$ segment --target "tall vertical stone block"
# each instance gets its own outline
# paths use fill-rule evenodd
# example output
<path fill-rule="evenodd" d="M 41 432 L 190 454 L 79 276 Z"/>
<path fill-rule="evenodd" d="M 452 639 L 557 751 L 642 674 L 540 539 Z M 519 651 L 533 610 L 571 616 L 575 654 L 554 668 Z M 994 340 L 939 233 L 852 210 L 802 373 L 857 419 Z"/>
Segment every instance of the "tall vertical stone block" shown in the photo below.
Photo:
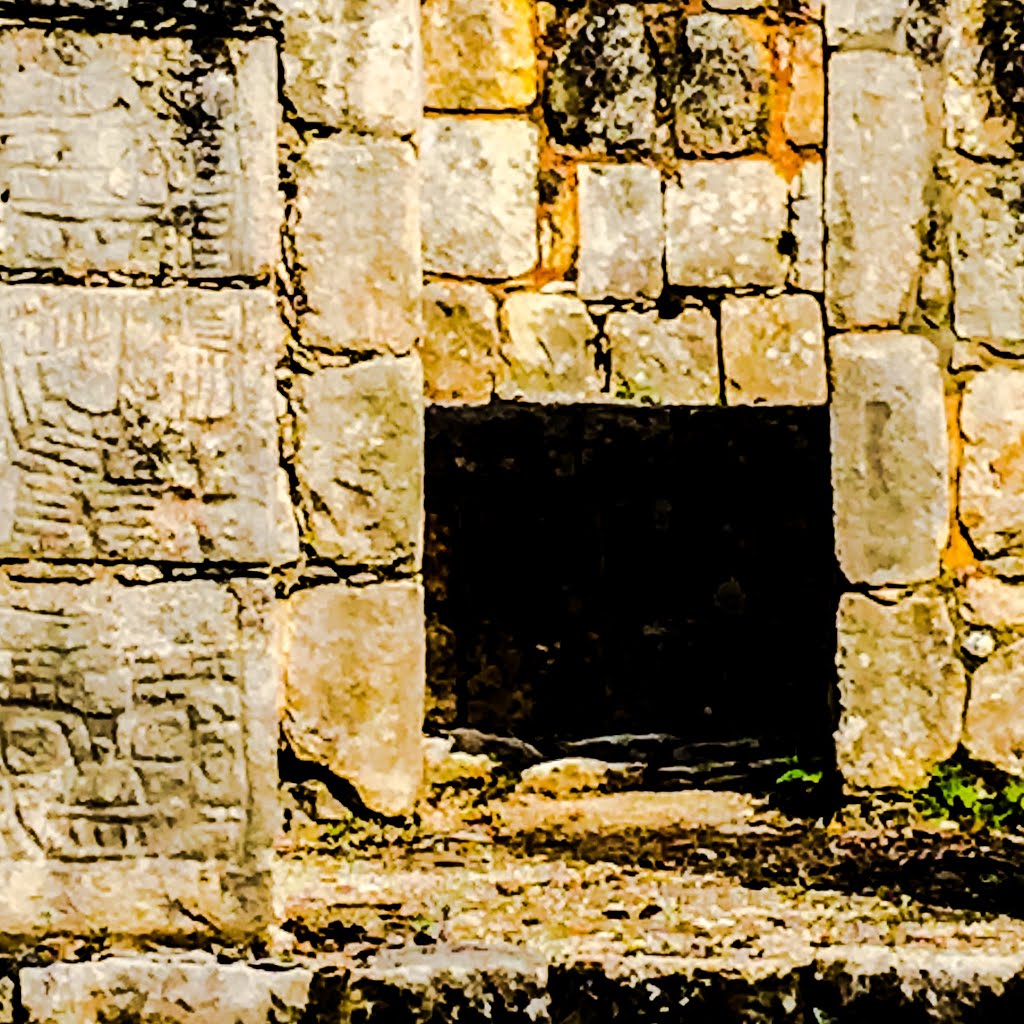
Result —
<path fill-rule="evenodd" d="M 853 51 L 836 54 L 829 63 L 829 120 L 825 207 L 829 243 L 826 264 L 826 298 L 831 323 L 837 327 L 896 326 L 912 304 L 921 263 L 921 241 L 917 229 L 926 212 L 925 191 L 930 176 L 933 142 L 927 129 L 922 78 L 912 58 L 869 51 Z"/>
<path fill-rule="evenodd" d="M 938 574 L 940 553 L 948 536 L 948 445 L 942 381 L 935 351 L 924 338 L 892 333 L 839 335 L 832 339 L 833 402 L 831 407 L 832 467 L 837 554 L 847 579 L 876 586 L 929 580 Z"/>
<path fill-rule="evenodd" d="M 972 675 L 970 697 L 964 727 L 964 745 L 972 757 L 989 763 L 1010 774 L 1024 777 L 1024 639 L 1004 648 L 978 668 Z"/>

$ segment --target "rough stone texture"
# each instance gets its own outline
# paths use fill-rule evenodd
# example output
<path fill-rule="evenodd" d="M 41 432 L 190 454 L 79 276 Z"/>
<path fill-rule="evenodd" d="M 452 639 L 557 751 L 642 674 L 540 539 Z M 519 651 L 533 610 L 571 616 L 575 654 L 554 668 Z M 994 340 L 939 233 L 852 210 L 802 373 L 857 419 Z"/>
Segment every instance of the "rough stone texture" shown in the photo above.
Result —
<path fill-rule="evenodd" d="M 790 74 L 790 88 L 783 126 L 787 136 L 796 146 L 820 146 L 824 138 L 825 97 L 826 89 L 824 70 L 824 40 L 820 26 L 811 24 L 790 29 L 782 38 L 783 68 Z"/>
<path fill-rule="evenodd" d="M 727 403 L 731 405 L 823 405 L 829 397 L 821 310 L 817 300 L 807 295 L 781 295 L 774 297 L 726 297 L 721 306 L 721 338 Z"/>
<path fill-rule="evenodd" d="M 318 555 L 349 565 L 420 564 L 423 526 L 423 428 L 422 370 L 417 356 L 399 358 L 385 357 L 345 367 L 320 370 L 302 381 L 298 399 L 296 473 L 307 511 L 310 543 Z"/>
<path fill-rule="evenodd" d="M 526 119 L 512 118 L 482 120 L 433 116 L 425 122 L 421 154 L 424 254 L 426 270 L 437 273 L 488 278 L 510 278 L 531 271 L 538 258 L 536 214 L 537 204 L 538 136 L 536 127 Z"/>
<path fill-rule="evenodd" d="M 1024 587 L 989 576 L 976 576 L 967 580 L 961 606 L 961 613 L 964 619 L 973 624 L 1001 630 L 1024 630 Z"/>
<path fill-rule="evenodd" d="M 269 856 L 276 825 L 277 677 L 270 584 L 245 581 L 224 586 L 207 580 L 128 587 L 106 580 L 85 584 L 55 582 L 16 584 L 3 579 L 0 583 L 0 781 L 0 881 L 6 896 L 0 906 L 0 930 L 7 940 L 50 933 L 172 936 L 217 931 L 236 937 L 265 926 L 269 915 Z"/>
<path fill-rule="evenodd" d="M 719 400 L 719 381 L 717 343 L 717 327 L 713 315 L 704 306 L 686 307 L 677 317 L 663 318 L 657 313 L 616 312 L 609 315 L 604 326 L 611 357 L 611 394 L 617 399 L 642 404 L 715 405 Z"/>
<path fill-rule="evenodd" d="M 360 587 L 325 585 L 298 592 L 289 599 L 287 635 L 285 733 L 294 751 L 301 758 L 323 764 L 354 785 L 363 801 L 372 809 L 391 815 L 411 813 L 422 783 L 423 763 L 422 733 L 425 684 L 425 637 L 422 587 L 411 580 Z"/>
<path fill-rule="evenodd" d="M 497 302 L 484 286 L 474 283 L 439 281 L 428 284 L 424 290 L 424 334 L 421 351 L 427 401 L 438 403 L 475 404 L 489 402 L 499 364 L 498 353 L 499 347 Z"/>
<path fill-rule="evenodd" d="M 496 390 L 498 397 L 538 403 L 581 402 L 598 398 L 603 384 L 602 375 L 596 368 L 596 340 L 598 331 L 584 304 L 573 296 L 517 292 L 509 296 L 502 307 L 502 323 L 506 337 L 502 352 L 505 367 Z"/>
<path fill-rule="evenodd" d="M 925 593 L 904 597 L 888 606 L 859 594 L 845 594 L 840 601 L 838 622 L 839 640 L 838 666 L 841 715 L 836 737 L 838 764 L 847 783 L 856 787 L 917 787 L 924 784 L 933 768 L 953 755 L 958 745 L 967 690 L 963 670 L 953 651 L 954 632 L 943 598 Z"/>
<path fill-rule="evenodd" d="M 942 379 L 935 350 L 923 337 L 889 333 L 837 335 L 831 339 L 833 394 L 831 409 L 832 467 L 837 553 L 842 570 L 850 581 L 879 585 L 923 581 L 938 575 L 940 554 L 948 535 L 948 445 Z"/>
<path fill-rule="evenodd" d="M 20 973 L 20 990 L 28 1024 L 95 1024 L 115 1020 L 128 1024 L 159 1020 L 164 1024 L 188 1024 L 199 1019 L 209 1024 L 298 1024 L 307 1002 L 312 972 L 301 967 L 262 969 L 239 963 L 225 964 L 204 956 L 192 959 L 160 960 L 155 958 L 116 957 L 85 963 L 59 963 L 41 968 L 25 968 Z"/>
<path fill-rule="evenodd" d="M 521 109 L 530 105 L 537 94 L 537 73 L 533 29 L 533 4 L 528 0 L 426 0 L 423 5 L 422 27 L 426 78 L 426 103 L 431 108 L 479 110 Z"/>
<path fill-rule="evenodd" d="M 970 697 L 965 718 L 963 739 L 965 748 L 973 758 L 993 764 L 1001 770 L 1017 776 L 1024 776 L 1024 639 L 998 651 L 972 674 Z"/>
<path fill-rule="evenodd" d="M 302 288 L 301 326 L 305 343 L 333 352 L 358 351 L 409 352 L 419 335 L 421 272 L 419 194 L 415 154 L 410 144 L 394 141 L 376 141 L 337 136 L 312 140 L 298 170 L 297 223 L 294 230 L 296 255 Z"/>
<path fill-rule="evenodd" d="M 927 129 L 921 75 L 911 57 L 863 51 L 837 53 L 829 63 L 829 129 L 825 208 L 829 239 L 825 290 L 831 324 L 838 327 L 897 325 L 913 303 L 921 262 L 921 243 L 917 228 L 926 211 L 924 195 L 929 176 L 932 143 Z"/>
<path fill-rule="evenodd" d="M 974 546 L 987 556 L 995 556 L 1016 551 L 1024 545 L 1024 372 L 998 366 L 978 374 L 965 388 L 961 418 L 961 429 L 965 444 L 960 481 L 960 517 Z"/>
<path fill-rule="evenodd" d="M 944 21 L 947 8 L 951 6 L 950 0 L 827 0 L 824 7 L 826 33 L 830 44 L 834 46 L 859 46 L 903 52 L 908 51 L 925 60 L 936 61 L 941 57 Z"/>
<path fill-rule="evenodd" d="M 419 40 L 419 3 L 415 0 L 276 0 L 280 7 L 284 41 L 282 56 L 284 94 L 300 121 L 395 136 L 414 134 L 422 118 L 421 60 Z"/>
<path fill-rule="evenodd" d="M 296 557 L 297 541 L 278 455 L 275 366 L 284 349 L 283 328 L 270 292 L 61 288 L 52 286 L 19 285 L 0 290 L 0 557 L 31 558 L 270 562 Z"/>
<path fill-rule="evenodd" d="M 647 148 L 655 132 L 657 95 L 655 69 L 644 27 L 643 12 L 639 7 L 622 3 L 592 3 L 567 16 L 564 44 L 553 54 L 547 80 L 545 110 L 551 134 L 556 142 L 595 152 Z"/>
<path fill-rule="evenodd" d="M 813 292 L 822 292 L 824 288 L 824 270 L 823 167 L 821 161 L 809 161 L 803 165 L 800 172 L 792 184 L 790 228 L 795 248 L 791 271 L 791 281 L 796 288 Z"/>
<path fill-rule="evenodd" d="M 0 150 L 0 265 L 21 268 L 56 268 L 75 275 L 93 271 L 176 275 L 195 278 L 269 274 L 278 259 L 280 210 L 276 145 L 276 56 L 273 40 L 227 41 L 215 46 L 176 38 L 136 39 L 126 35 L 62 33 L 20 29 L 0 31 L 0 106 L 4 143 Z"/>
<path fill-rule="evenodd" d="M 577 293 L 585 299 L 657 297 L 662 291 L 662 268 L 665 239 L 661 179 L 658 169 L 636 164 L 621 165 L 582 165 L 579 170 L 579 249 Z"/>
<path fill-rule="evenodd" d="M 666 185 L 667 269 L 669 283 L 693 287 L 729 288 L 746 285 L 778 286 L 786 282 L 787 260 L 780 250 L 788 224 L 788 185 L 769 161 L 757 157 L 723 161 L 683 163 L 675 180 Z"/>
<path fill-rule="evenodd" d="M 685 153 L 723 154 L 738 153 L 763 148 L 767 138 L 771 91 L 770 54 L 766 47 L 754 41 L 741 19 L 722 14 L 705 14 L 687 17 L 680 34 L 674 61 L 678 78 L 673 97 L 674 129 L 678 148 Z"/>
<path fill-rule="evenodd" d="M 1024 195 L 1021 185 L 1021 163 L 999 166 L 963 162 L 958 168 L 951 222 L 951 248 L 954 284 L 954 323 L 957 334 L 964 338 L 988 341 L 998 346 L 1010 344 L 1014 352 L 1021 353 L 1020 343 L 1024 342 Z"/>
<path fill-rule="evenodd" d="M 569 756 L 532 766 L 523 771 L 517 789 L 522 792 L 536 793 L 555 798 L 569 798 L 578 793 L 610 792 L 640 788 L 643 778 L 645 765 L 604 761 L 597 758 Z"/>

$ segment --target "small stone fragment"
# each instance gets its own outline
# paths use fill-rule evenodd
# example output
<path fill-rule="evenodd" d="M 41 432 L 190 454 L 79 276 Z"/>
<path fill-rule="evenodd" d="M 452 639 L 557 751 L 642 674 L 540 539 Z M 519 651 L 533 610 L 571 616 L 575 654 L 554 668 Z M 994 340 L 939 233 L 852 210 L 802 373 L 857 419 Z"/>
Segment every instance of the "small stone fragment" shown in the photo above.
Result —
<path fill-rule="evenodd" d="M 971 678 L 971 690 L 964 727 L 963 745 L 972 757 L 991 764 L 1012 775 L 1024 776 L 1024 639 L 1001 650 L 976 669 Z"/>
<path fill-rule="evenodd" d="M 646 313 L 627 312 L 610 314 L 606 320 L 605 331 L 611 358 L 611 394 L 618 400 L 639 404 L 670 405 L 716 405 L 719 400 L 719 383 L 716 322 L 710 311 L 700 306 L 689 306 L 676 317 L 664 318 L 654 311 Z"/>
<path fill-rule="evenodd" d="M 816 299 L 805 295 L 781 295 L 776 297 L 726 297 L 721 306 L 721 336 L 727 403 L 731 405 L 823 405 L 829 397 L 821 309 Z"/>
<path fill-rule="evenodd" d="M 529 767 L 523 772 L 517 788 L 522 793 L 534 793 L 555 798 L 566 798 L 583 793 L 598 793 L 613 792 L 638 787 L 643 780 L 644 764 L 638 764 L 609 762 L 587 757 L 567 757 Z"/>
<path fill-rule="evenodd" d="M 525 292 L 516 292 L 509 296 L 502 309 L 502 321 L 506 337 L 501 355 L 506 365 L 497 387 L 498 397 L 545 404 L 581 402 L 599 399 L 604 381 L 596 365 L 596 342 L 598 331 L 584 304 L 573 296 Z"/>
<path fill-rule="evenodd" d="M 468 282 L 439 281 L 428 284 L 424 290 L 424 333 L 421 350 L 427 400 L 437 404 L 485 404 L 491 397 L 499 363 L 498 310 L 496 300 L 484 286 Z"/>
<path fill-rule="evenodd" d="M 791 270 L 791 280 L 794 287 L 802 290 L 821 293 L 824 289 L 824 259 L 823 166 L 819 160 L 805 162 L 792 184 L 790 229 L 792 233 L 795 250 Z"/>
<path fill-rule="evenodd" d="M 967 622 L 1000 630 L 1024 630 L 1024 586 L 1007 582 L 991 576 L 974 576 L 967 581 L 960 611 Z"/>
<path fill-rule="evenodd" d="M 769 161 L 757 157 L 722 161 L 685 162 L 666 186 L 667 268 L 669 283 L 691 287 L 730 288 L 747 285 L 782 286 L 787 276 L 787 260 L 782 251 L 784 235 L 788 227 L 788 185 Z"/>
<path fill-rule="evenodd" d="M 967 691 L 963 670 L 954 653 L 952 624 L 943 598 L 925 593 L 902 598 L 890 606 L 859 594 L 843 594 L 839 610 L 839 689 L 842 712 L 836 736 L 838 763 L 846 782 L 855 787 L 918 787 L 926 783 L 930 772 L 957 751 Z"/>
<path fill-rule="evenodd" d="M 435 273 L 496 279 L 517 277 L 530 271 L 538 259 L 537 218 L 538 136 L 536 127 L 524 118 L 481 119 L 431 117 L 425 121 L 420 166 L 421 171 L 425 270 Z"/>
<path fill-rule="evenodd" d="M 782 38 L 785 67 L 789 71 L 790 83 L 784 125 L 787 136 L 796 146 L 821 146 L 824 136 L 825 98 L 826 91 L 824 71 L 824 41 L 820 26 L 811 24 L 790 29 Z"/>
<path fill-rule="evenodd" d="M 657 297 L 662 291 L 664 228 L 661 179 L 657 169 L 637 164 L 617 165 L 584 165 L 579 169 L 579 226 L 578 295 L 584 299 Z"/>

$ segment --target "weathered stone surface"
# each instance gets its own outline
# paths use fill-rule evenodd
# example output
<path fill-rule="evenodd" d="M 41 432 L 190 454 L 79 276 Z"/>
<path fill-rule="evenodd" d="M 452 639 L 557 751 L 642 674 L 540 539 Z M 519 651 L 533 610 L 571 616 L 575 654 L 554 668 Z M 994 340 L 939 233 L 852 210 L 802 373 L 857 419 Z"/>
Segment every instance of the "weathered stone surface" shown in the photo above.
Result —
<path fill-rule="evenodd" d="M 861 594 L 845 594 L 840 601 L 838 624 L 839 638 L 838 664 L 841 717 L 836 736 L 838 764 L 847 783 L 856 787 L 916 787 L 925 783 L 931 770 L 954 754 L 960 737 L 966 693 L 965 674 L 953 651 L 954 632 L 943 598 L 925 593 L 902 598 L 890 607 Z"/>
<path fill-rule="evenodd" d="M 425 682 L 425 636 L 422 586 L 410 580 L 360 587 L 324 585 L 296 593 L 289 599 L 287 632 L 285 734 L 298 757 L 327 765 L 334 774 L 351 781 L 368 807 L 392 815 L 411 813 L 422 782 L 423 762 L 422 734 Z"/>
<path fill-rule="evenodd" d="M 0 32 L 0 106 L 4 143 L 0 150 L 0 264 L 12 268 L 57 268 L 73 274 L 95 271 L 178 275 L 197 278 L 268 274 L 278 260 L 280 211 L 276 146 L 276 57 L 273 40 L 227 41 L 215 46 L 179 38 L 133 38 L 128 35 L 61 33 L 19 28 Z"/>
<path fill-rule="evenodd" d="M 611 358 L 611 393 L 617 399 L 642 404 L 715 405 L 719 399 L 719 382 L 717 344 L 717 326 L 711 312 L 702 306 L 690 306 L 673 318 L 662 318 L 655 312 L 643 313 L 627 312 L 610 314 L 604 325 Z"/>
<path fill-rule="evenodd" d="M 297 543 L 278 456 L 275 365 L 284 348 L 283 328 L 270 292 L 61 288 L 20 284 L 0 289 L 0 557 L 268 562 L 295 557 Z"/>
<path fill-rule="evenodd" d="M 828 0 L 824 4 L 825 26 L 829 43 L 834 46 L 855 45 L 901 52 L 908 51 L 922 58 L 933 60 L 941 56 L 941 36 L 948 0 L 848 0 Z"/>
<path fill-rule="evenodd" d="M 587 757 L 566 757 L 529 767 L 522 774 L 518 789 L 523 792 L 540 794 L 556 798 L 567 798 L 579 793 L 610 792 L 639 787 L 642 781 L 645 765 L 641 763 L 637 764 L 609 762 Z"/>
<path fill-rule="evenodd" d="M 629 148 L 645 149 L 650 146 L 656 125 L 657 84 L 654 64 L 645 31 L 643 13 L 637 5 L 593 3 L 567 16 L 564 43 L 553 55 L 548 74 L 545 109 L 551 134 L 557 143 L 597 152 Z"/>
<path fill-rule="evenodd" d="M 986 626 L 1000 630 L 1024 630 L 1024 587 L 989 576 L 976 576 L 967 580 L 961 607 L 961 613 L 965 620 L 976 625 Z"/>
<path fill-rule="evenodd" d="M 538 259 L 537 216 L 538 135 L 536 127 L 526 119 L 512 118 L 486 120 L 431 116 L 425 123 L 421 155 L 424 251 L 425 269 L 436 273 L 487 278 L 510 278 L 529 272 Z"/>
<path fill-rule="evenodd" d="M 585 299 L 657 297 L 662 292 L 662 267 L 665 239 L 661 179 L 658 169 L 638 164 L 610 165 L 581 165 L 579 172 L 579 248 L 577 293 Z"/>
<path fill-rule="evenodd" d="M 332 352 L 361 351 L 408 352 L 419 336 L 420 292 L 422 284 L 419 190 L 415 155 L 410 144 L 335 136 L 312 140 L 299 167 L 295 246 L 302 287 L 301 327 L 306 343 Z"/>
<path fill-rule="evenodd" d="M 396 136 L 413 134 L 422 119 L 423 98 L 419 36 L 419 3 L 415 0 L 277 0 L 283 27 L 282 65 L 284 94 L 301 121 Z"/>
<path fill-rule="evenodd" d="M 935 351 L 924 338 L 890 333 L 836 335 L 831 341 L 833 396 L 831 408 L 832 468 L 837 555 L 848 580 L 876 585 L 922 581 L 938 575 L 940 554 L 948 536 L 948 443 L 941 376 Z"/>
<path fill-rule="evenodd" d="M 829 397 L 821 310 L 817 300 L 808 295 L 780 295 L 775 297 L 726 297 L 721 306 L 721 338 L 727 403 L 731 405 L 823 405 Z"/>
<path fill-rule="evenodd" d="M 954 284 L 954 326 L 959 337 L 988 341 L 998 346 L 1010 345 L 1013 352 L 1021 353 L 1020 343 L 1024 342 L 1024 192 L 1021 185 L 1021 173 L 1024 168 L 1020 163 L 998 166 L 964 162 L 958 168 L 951 220 L 951 248 Z"/>
<path fill-rule="evenodd" d="M 787 261 L 780 248 L 788 225 L 788 185 L 769 161 L 757 157 L 724 161 L 683 163 L 675 180 L 666 185 L 667 269 L 669 283 L 694 287 L 734 287 L 746 285 L 777 286 L 786 282 Z"/>
<path fill-rule="evenodd" d="M 24 968 L 20 973 L 21 994 L 28 1024 L 94 1024 L 114 1020 L 129 1024 L 159 1019 L 164 1024 L 186 1024 L 197 1019 L 212 1024 L 298 1024 L 307 1003 L 312 972 L 302 967 L 259 969 L 242 963 L 224 964 L 206 956 L 171 960 L 152 957 L 115 957 L 83 963 L 58 963 L 42 968 Z"/>
<path fill-rule="evenodd" d="M 825 208 L 829 237 L 826 290 L 830 322 L 837 327 L 895 326 L 913 303 L 922 256 L 918 225 L 927 210 L 924 196 L 931 169 L 932 140 L 927 129 L 921 75 L 911 57 L 864 51 L 837 53 L 829 63 L 829 129 Z"/>
<path fill-rule="evenodd" d="M 795 250 L 791 270 L 791 281 L 794 287 L 811 292 L 822 292 L 824 288 L 824 268 L 823 167 L 819 160 L 806 162 L 792 184 L 790 229 L 792 233 Z"/>
<path fill-rule="evenodd" d="M 820 25 L 811 24 L 791 28 L 783 35 L 780 43 L 783 71 L 790 75 L 789 92 L 784 121 L 786 136 L 797 146 L 821 146 L 824 136 L 825 98 L 826 88 L 824 70 L 824 41 Z"/>
<path fill-rule="evenodd" d="M 976 669 L 972 676 L 970 698 L 965 719 L 963 740 L 965 748 L 973 758 L 990 763 L 1010 774 L 1024 777 L 1024 639 L 1001 650 Z"/>
<path fill-rule="evenodd" d="M 975 547 L 988 557 L 1006 554 L 1024 547 L 1024 373 L 1001 366 L 979 373 L 965 388 L 961 418 L 961 430 L 965 442 L 960 484 L 960 517 Z"/>
<path fill-rule="evenodd" d="M 771 91 L 770 54 L 767 48 L 754 40 L 743 20 L 722 13 L 688 16 L 681 30 L 674 59 L 677 81 L 673 97 L 674 129 L 678 148 L 685 153 L 728 154 L 763 148 L 767 138 Z"/>
<path fill-rule="evenodd" d="M 300 383 L 296 471 L 308 515 L 309 541 L 318 555 L 347 564 L 383 565 L 402 562 L 418 565 L 421 553 L 423 525 L 423 428 L 422 370 L 417 356 L 399 358 L 385 357 L 347 367 L 320 370 Z"/>
<path fill-rule="evenodd" d="M 425 0 L 422 9 L 422 26 L 426 80 L 426 102 L 429 107 L 443 109 L 494 110 L 525 108 L 534 100 L 537 90 L 537 74 L 533 27 L 533 4 L 527 0 Z"/>
<path fill-rule="evenodd" d="M 495 392 L 502 398 L 541 403 L 578 402 L 597 399 L 603 383 L 602 375 L 596 367 L 596 340 L 598 331 L 584 304 L 573 296 L 524 292 L 516 292 L 509 296 L 502 307 L 502 321 L 506 337 L 502 352 L 505 367 Z"/>
<path fill-rule="evenodd" d="M 424 290 L 424 334 L 421 350 L 427 400 L 436 403 L 476 404 L 490 401 L 499 362 L 498 312 L 496 300 L 484 286 L 474 283 L 439 281 L 427 285 Z"/>
<path fill-rule="evenodd" d="M 238 935 L 264 927 L 269 915 L 269 856 L 276 825 L 276 676 L 272 586 L 248 581 L 224 586 L 207 580 L 127 587 L 113 582 L 15 584 L 3 579 L 0 583 L 0 731 L 3 753 L 0 765 L 0 879 L 6 896 L 0 906 L 0 932 L 9 939 L 59 932 L 168 936 L 215 931 Z"/>

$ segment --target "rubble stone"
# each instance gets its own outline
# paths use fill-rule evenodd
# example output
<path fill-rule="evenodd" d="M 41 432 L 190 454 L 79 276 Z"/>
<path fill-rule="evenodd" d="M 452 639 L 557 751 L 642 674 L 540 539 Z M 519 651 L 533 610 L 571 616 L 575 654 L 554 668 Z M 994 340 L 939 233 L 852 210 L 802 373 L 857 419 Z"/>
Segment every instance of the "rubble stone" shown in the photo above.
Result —
<path fill-rule="evenodd" d="M 1000 630 L 1024 630 L 1024 587 L 989 576 L 976 576 L 967 580 L 960 612 L 965 620 L 971 623 Z"/>
<path fill-rule="evenodd" d="M 927 128 L 921 75 L 911 57 L 866 51 L 836 53 L 829 65 L 829 130 L 825 204 L 829 243 L 826 277 L 826 295 L 831 323 L 838 327 L 895 326 L 912 306 L 922 259 L 918 225 L 926 213 L 925 192 L 931 169 L 932 141 Z"/>
<path fill-rule="evenodd" d="M 733 405 L 823 405 L 829 397 L 821 310 L 817 300 L 808 295 L 781 295 L 774 297 L 726 297 L 721 306 L 721 338 L 727 403 Z"/>
<path fill-rule="evenodd" d="M 569 295 L 516 292 L 507 297 L 502 310 L 502 322 L 506 338 L 502 353 L 505 366 L 496 390 L 499 397 L 543 404 L 581 402 L 598 399 L 604 381 L 596 366 L 596 342 L 598 331 L 583 302 Z"/>
<path fill-rule="evenodd" d="M 614 763 L 586 757 L 566 757 L 529 767 L 523 772 L 517 788 L 520 792 L 533 793 L 556 798 L 566 798 L 580 793 L 611 792 L 638 787 L 643 780 L 644 764 Z"/>
<path fill-rule="evenodd" d="M 810 24 L 791 29 L 784 37 L 785 63 L 790 76 L 790 87 L 784 122 L 785 134 L 797 146 L 820 146 L 824 138 L 825 97 L 826 89 L 824 70 L 824 43 L 821 26 Z"/>
<path fill-rule="evenodd" d="M 534 6 L 528 0 L 427 0 L 423 5 L 422 27 L 426 78 L 426 101 L 428 106 L 437 109 L 494 110 L 525 108 L 531 104 L 537 93 L 537 71 L 532 23 Z"/>
<path fill-rule="evenodd" d="M 422 371 L 418 357 L 384 357 L 341 368 L 322 369 L 302 380 L 298 400 L 298 435 L 296 473 L 307 511 L 311 544 L 318 555 L 351 565 L 420 564 L 423 527 L 423 427 Z"/>
<path fill-rule="evenodd" d="M 305 343 L 332 352 L 362 351 L 409 352 L 419 335 L 421 275 L 419 197 L 415 155 L 410 144 L 396 141 L 376 141 L 336 136 L 312 140 L 299 167 L 295 243 L 303 294 L 301 325 Z"/>
<path fill-rule="evenodd" d="M 365 586 L 323 585 L 300 591 L 288 599 L 284 731 L 293 750 L 302 759 L 324 764 L 336 775 L 352 783 L 367 806 L 383 814 L 396 815 L 411 813 L 422 783 L 423 767 L 422 733 L 425 684 L 425 642 L 422 586 L 410 580 Z"/>
<path fill-rule="evenodd" d="M 716 321 L 708 309 L 701 306 L 688 306 L 676 317 L 662 318 L 657 312 L 639 313 L 633 312 L 611 313 L 606 320 L 605 331 L 611 357 L 611 393 L 617 399 L 641 404 L 672 405 L 715 405 L 719 399 L 719 382 Z"/>
<path fill-rule="evenodd" d="M 923 337 L 886 333 L 837 335 L 831 341 L 833 396 L 831 408 L 832 468 L 837 553 L 842 570 L 850 581 L 879 585 L 924 581 L 938 575 L 940 554 L 948 536 L 948 445 L 942 379 L 934 349 Z"/>
<path fill-rule="evenodd" d="M 515 277 L 530 272 L 538 258 L 537 223 L 538 136 L 536 127 L 525 118 L 481 119 L 431 116 L 425 123 L 421 156 L 424 251 L 425 269 L 435 273 L 497 279 Z"/>
<path fill-rule="evenodd" d="M 657 297 L 662 291 L 664 240 L 664 227 L 661 178 L 657 169 L 637 164 L 611 165 L 582 165 L 579 171 L 579 229 L 578 294 L 584 299 Z"/>
<path fill-rule="evenodd" d="M 802 290 L 821 293 L 824 289 L 824 251 L 825 247 L 823 209 L 823 167 L 821 161 L 809 161 L 804 164 L 792 185 L 790 226 L 795 250 L 791 270 L 791 280 L 794 287 Z"/>
<path fill-rule="evenodd" d="M 725 161 L 700 161 L 685 163 L 679 168 L 676 181 L 669 180 L 666 187 L 667 269 L 669 283 L 690 287 L 729 288 L 747 285 L 780 286 L 786 281 L 787 261 L 781 250 L 788 223 L 788 185 L 769 161 L 758 158 L 742 158 Z"/>
<path fill-rule="evenodd" d="M 971 757 L 992 764 L 1011 775 L 1024 776 L 1024 639 L 998 651 L 972 674 L 970 697 L 965 718 L 963 742 Z"/>
<path fill-rule="evenodd" d="M 931 770 L 954 754 L 959 741 L 967 690 L 963 670 L 953 650 L 954 632 L 943 598 L 925 592 L 903 598 L 888 606 L 864 595 L 849 593 L 841 598 L 838 621 L 839 645 L 838 657 L 841 716 L 836 736 L 838 763 L 847 783 L 856 787 L 918 787 L 925 784 Z"/>

